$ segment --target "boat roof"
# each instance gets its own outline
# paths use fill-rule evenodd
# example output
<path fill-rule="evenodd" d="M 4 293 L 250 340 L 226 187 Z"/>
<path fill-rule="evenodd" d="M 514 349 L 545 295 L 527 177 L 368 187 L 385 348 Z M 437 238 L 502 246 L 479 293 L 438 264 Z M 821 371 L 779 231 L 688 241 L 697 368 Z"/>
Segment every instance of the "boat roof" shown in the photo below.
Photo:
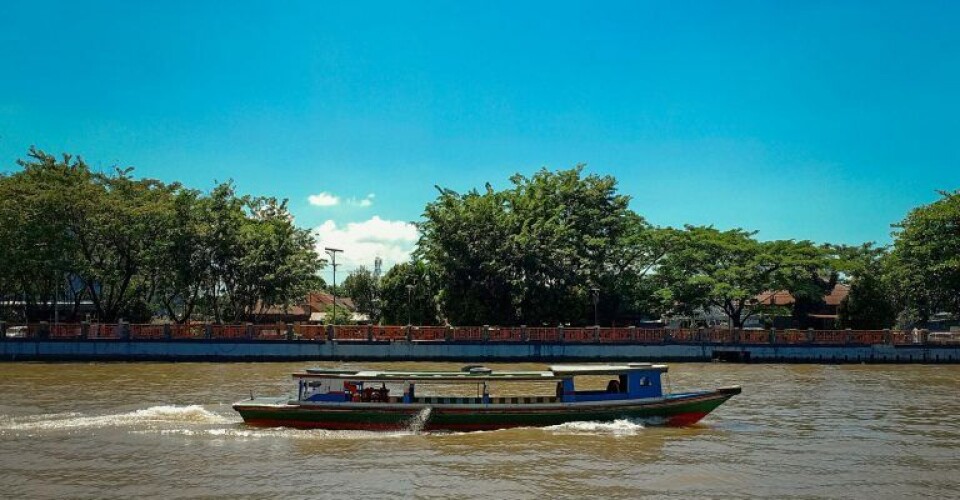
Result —
<path fill-rule="evenodd" d="M 331 378 L 357 380 L 370 380 L 467 382 L 497 380 L 513 380 L 538 381 L 553 380 L 584 375 L 619 375 L 635 371 L 650 371 L 667 372 L 667 366 L 647 363 L 626 363 L 628 364 L 584 365 L 553 365 L 547 370 L 535 371 L 492 370 L 476 366 L 474 370 L 448 371 L 403 371 L 347 369 L 309 368 L 302 372 L 292 374 L 296 378 Z"/>

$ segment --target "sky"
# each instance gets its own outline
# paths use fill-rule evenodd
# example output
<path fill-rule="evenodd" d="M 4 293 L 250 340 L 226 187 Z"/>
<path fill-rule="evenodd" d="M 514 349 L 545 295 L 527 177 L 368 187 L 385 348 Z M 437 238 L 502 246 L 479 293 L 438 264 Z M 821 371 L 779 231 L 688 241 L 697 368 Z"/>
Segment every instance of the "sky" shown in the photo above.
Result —
<path fill-rule="evenodd" d="M 416 242 L 415 222 L 441 186 L 463 192 L 489 184 L 504 189 L 511 174 L 586 165 L 586 172 L 617 177 L 620 192 L 632 197 L 631 208 L 658 226 L 697 224 L 756 230 L 760 239 L 803 239 L 833 243 L 890 242 L 891 227 L 913 207 L 937 200 L 937 190 L 960 189 L 960 2 L 806 1 L 404 2 L 64 1 L 0 1 L 0 172 L 13 172 L 31 145 L 52 153 L 76 153 L 97 169 L 133 165 L 136 174 L 204 189 L 231 178 L 243 193 L 288 198 L 298 225 L 315 229 L 319 245 L 343 248 L 341 273 L 372 262 L 377 254 L 389 265 L 406 259 Z"/>

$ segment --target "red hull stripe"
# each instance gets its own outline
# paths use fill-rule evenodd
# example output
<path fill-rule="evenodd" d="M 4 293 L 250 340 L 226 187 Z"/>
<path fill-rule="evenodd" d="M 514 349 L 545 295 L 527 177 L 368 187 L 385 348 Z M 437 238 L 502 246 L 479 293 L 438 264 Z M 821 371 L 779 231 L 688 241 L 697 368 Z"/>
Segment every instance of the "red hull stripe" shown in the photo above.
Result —
<path fill-rule="evenodd" d="M 406 430 L 405 426 L 388 423 L 327 421 L 312 421 L 280 419 L 253 419 L 245 423 L 252 426 L 273 427 L 289 427 L 305 429 L 346 430 L 369 431 L 399 431 Z M 469 431 L 492 430 L 531 426 L 525 423 L 515 423 L 503 422 L 487 424 L 482 423 L 462 424 L 445 424 L 438 428 L 428 423 L 424 430 L 429 431 L 458 431 L 465 432 Z M 703 412 L 691 412 L 674 415 L 667 420 L 666 425 L 676 427 L 688 426 L 694 424 L 704 418 L 709 413 Z"/>

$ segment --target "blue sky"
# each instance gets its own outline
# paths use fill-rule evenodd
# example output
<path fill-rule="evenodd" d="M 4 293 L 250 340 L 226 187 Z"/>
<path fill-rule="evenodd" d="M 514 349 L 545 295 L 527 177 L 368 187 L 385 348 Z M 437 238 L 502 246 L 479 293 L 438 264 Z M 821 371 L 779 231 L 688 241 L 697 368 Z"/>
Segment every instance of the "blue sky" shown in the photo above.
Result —
<path fill-rule="evenodd" d="M 415 238 L 408 225 L 436 195 L 435 184 L 463 191 L 490 182 L 502 188 L 511 174 L 586 163 L 589 172 L 616 176 L 635 210 L 657 225 L 706 224 L 759 230 L 763 239 L 789 238 L 848 243 L 889 242 L 890 226 L 912 207 L 937 199 L 935 190 L 960 188 L 960 3 L 956 2 L 395 2 L 79 2 L 0 2 L 0 170 L 11 171 L 30 145 L 80 154 L 93 166 L 133 165 L 139 174 L 206 188 L 216 180 L 234 179 L 242 191 L 289 198 L 299 224 L 319 228 L 322 243 L 348 247 L 347 270 L 379 253 L 389 261 L 401 259 Z"/>

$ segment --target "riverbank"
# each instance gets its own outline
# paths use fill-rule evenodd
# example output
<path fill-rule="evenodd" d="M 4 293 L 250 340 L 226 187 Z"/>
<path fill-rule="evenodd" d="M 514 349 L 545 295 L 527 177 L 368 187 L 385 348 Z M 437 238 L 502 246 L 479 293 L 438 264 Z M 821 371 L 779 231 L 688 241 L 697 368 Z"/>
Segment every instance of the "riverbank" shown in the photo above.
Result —
<path fill-rule="evenodd" d="M 599 344 L 577 343 L 466 341 L 400 341 L 204 340 L 60 340 L 8 339 L 0 344 L 0 360 L 9 361 L 322 361 L 354 360 L 359 361 L 417 361 L 544 362 L 616 360 L 655 361 L 711 361 L 773 363 L 897 363 L 945 364 L 960 363 L 960 345 L 792 345 L 693 343 L 662 344 L 614 343 Z"/>

